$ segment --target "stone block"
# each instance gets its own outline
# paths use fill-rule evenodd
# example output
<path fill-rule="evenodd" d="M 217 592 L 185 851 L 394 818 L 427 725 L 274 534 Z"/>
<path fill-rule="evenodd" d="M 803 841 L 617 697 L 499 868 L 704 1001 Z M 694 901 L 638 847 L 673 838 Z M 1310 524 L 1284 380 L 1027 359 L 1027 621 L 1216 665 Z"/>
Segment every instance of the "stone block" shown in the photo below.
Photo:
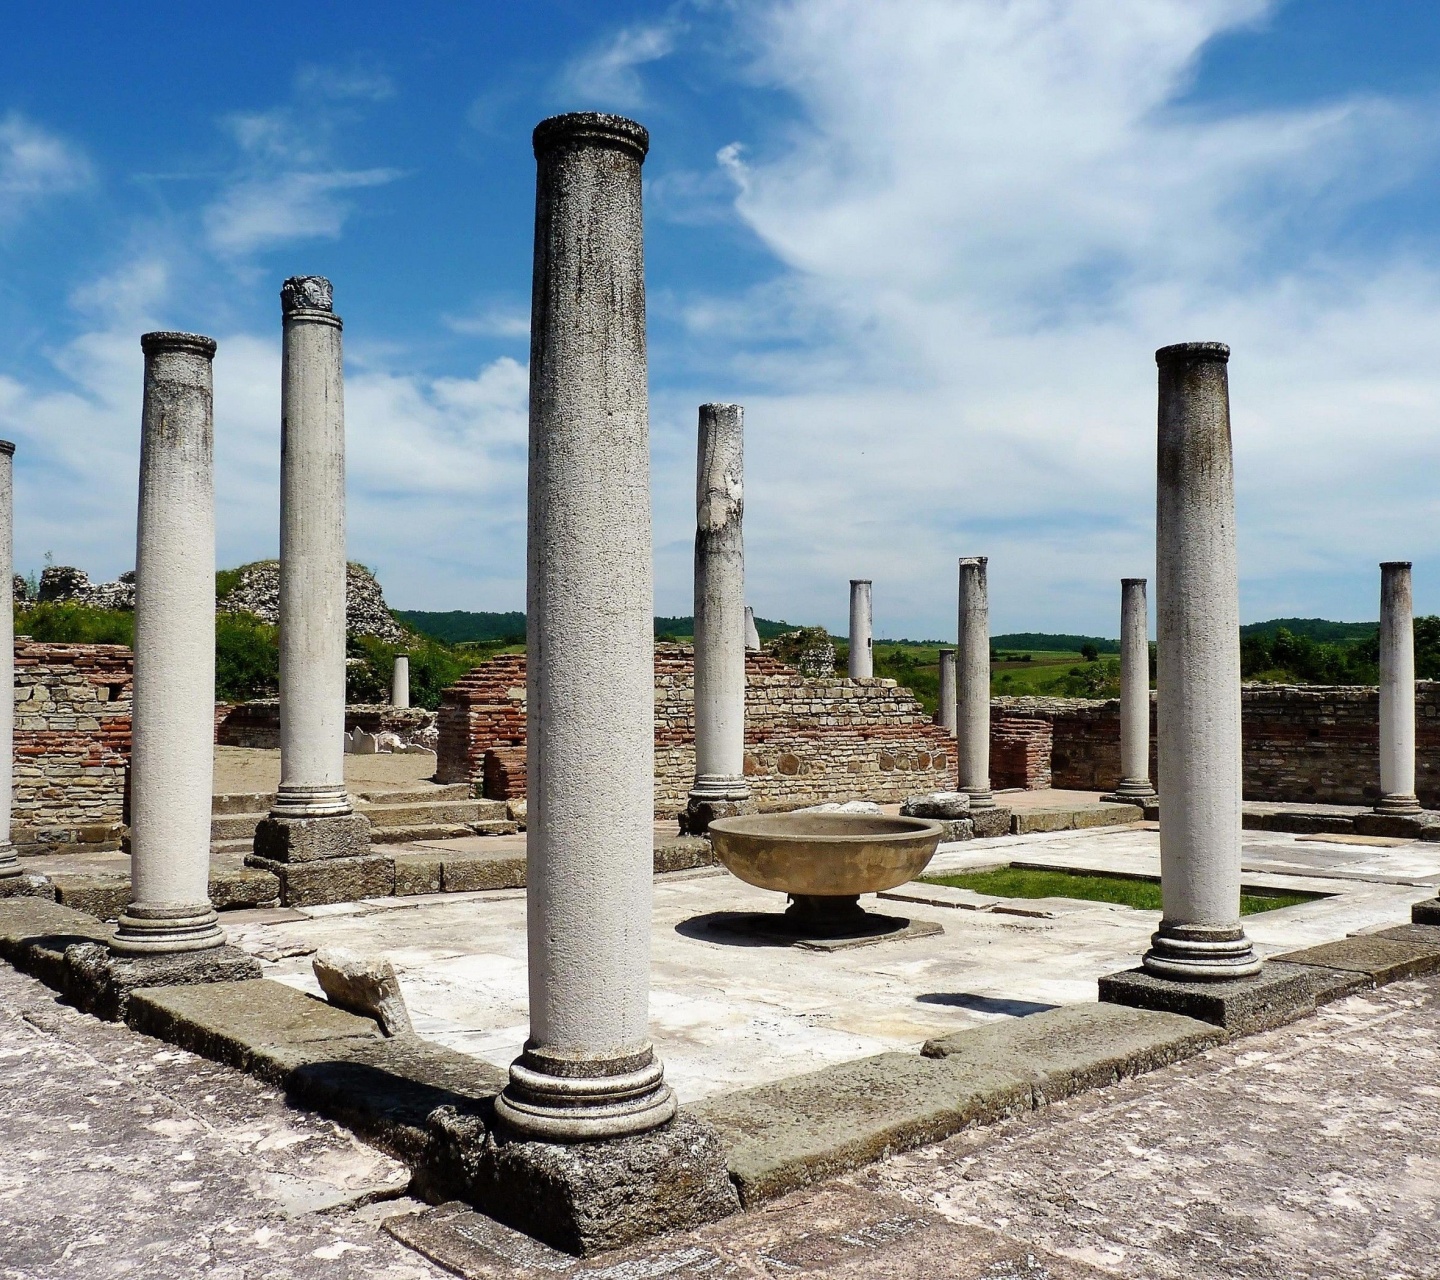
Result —
<path fill-rule="evenodd" d="M 1125 803 L 1116 803 L 1015 811 L 1012 826 L 1013 833 L 1026 834 L 1126 824 L 1143 820 L 1144 810 L 1142 806 Z"/>
<path fill-rule="evenodd" d="M 65 905 L 92 915 L 101 920 L 116 920 L 130 902 L 131 885 L 128 877 L 56 873 L 50 877 L 54 886 L 56 900 Z"/>
<path fill-rule="evenodd" d="M 921 1053 L 927 1057 L 963 1060 L 976 1069 L 1019 1069 L 1030 1077 L 1036 1107 L 1144 1073 L 1197 1054 L 1225 1041 L 1225 1033 L 1211 1024 L 1178 1014 L 1103 1003 L 1067 1006 L 1001 1022 L 966 1029 L 925 1043 Z"/>
<path fill-rule="evenodd" d="M 1414 925 L 1440 926 L 1440 897 L 1413 904 L 1411 911 L 1411 920 Z"/>
<path fill-rule="evenodd" d="M 716 1128 L 727 1145 L 729 1173 L 747 1207 L 810 1184 L 849 1172 L 883 1157 L 939 1141 L 971 1125 L 988 1123 L 1032 1109 L 1032 1084 L 1028 1075 L 1014 1064 L 976 1065 L 901 1053 L 886 1053 L 704 1100 L 693 1111 Z"/>
<path fill-rule="evenodd" d="M 727 1173 L 724 1146 L 713 1128 L 685 1111 L 663 1127 L 645 1134 L 591 1143 L 557 1144 L 518 1140 L 486 1127 L 487 1107 L 472 1112 L 443 1106 L 429 1118 L 432 1142 L 429 1158 L 416 1176 L 428 1199 L 461 1198 L 495 1219 L 568 1253 L 583 1256 L 614 1249 L 660 1234 L 698 1226 L 738 1212 L 740 1201 Z"/>
<path fill-rule="evenodd" d="M 494 853 L 474 851 L 443 854 L 442 860 L 443 888 L 445 892 L 465 892 L 520 888 L 525 887 L 527 872 L 526 858 L 523 852 L 503 851 Z"/>
<path fill-rule="evenodd" d="M 950 791 L 946 792 L 934 792 L 910 797 L 901 805 L 900 814 L 906 816 L 942 820 L 955 820 L 967 818 L 970 812 L 970 796 L 965 792 Z"/>
<path fill-rule="evenodd" d="M 1379 985 L 1440 972 L 1440 936 L 1426 941 L 1392 934 L 1358 935 L 1274 957 L 1286 963 L 1353 972 L 1369 977 L 1369 985 Z"/>
<path fill-rule="evenodd" d="M 315 976 L 330 1003 L 349 1012 L 373 1018 L 387 1037 L 412 1032 L 413 1028 L 394 966 L 386 956 L 365 956 L 343 947 L 327 947 L 319 950 L 311 962 Z"/>
<path fill-rule="evenodd" d="M 1001 806 L 987 809 L 971 809 L 970 816 L 974 838 L 993 838 L 1011 833 L 1012 811 L 1008 808 Z"/>
<path fill-rule="evenodd" d="M 694 869 L 716 865 L 717 861 L 709 838 L 695 836 L 683 836 L 672 839 L 655 841 L 653 853 L 653 870 L 655 874 Z"/>
<path fill-rule="evenodd" d="M 23 874 L 0 878 L 0 898 L 25 897 L 38 898 L 54 901 L 57 897 L 55 885 L 48 877 L 41 875 Z"/>
<path fill-rule="evenodd" d="M 1440 814 L 1422 811 L 1413 815 L 1405 814 L 1364 813 L 1355 815 L 1353 828 L 1356 834 L 1371 836 L 1394 837 L 1408 839 L 1440 839 Z"/>
<path fill-rule="evenodd" d="M 270 872 L 280 882 L 280 900 L 283 905 L 295 907 L 319 905 L 393 895 L 395 882 L 395 866 L 392 858 L 382 855 L 348 858 L 335 858 L 317 862 L 285 863 L 262 858 L 252 854 L 246 857 L 247 866 Z"/>
<path fill-rule="evenodd" d="M 265 817 L 255 828 L 253 851 L 256 857 L 282 863 L 301 864 L 325 860 L 364 857 L 370 853 L 371 826 L 368 818 L 359 813 L 342 816 L 317 818 Z"/>
<path fill-rule="evenodd" d="M 943 830 L 940 843 L 948 843 L 966 841 L 975 838 L 974 824 L 971 818 L 948 820 L 939 820 Z"/>
<path fill-rule="evenodd" d="M 280 881 L 270 872 L 244 866 L 240 859 L 212 860 L 208 890 L 210 901 L 217 911 L 270 906 L 278 903 L 280 894 Z"/>
<path fill-rule="evenodd" d="M 94 942 L 72 944 L 64 951 L 64 996 L 83 1011 L 108 1021 L 124 1021 L 134 992 L 147 988 L 238 982 L 261 977 L 260 962 L 228 944 L 199 951 L 146 955 L 126 955 L 112 952 L 107 945 Z"/>
<path fill-rule="evenodd" d="M 285 984 L 261 978 L 205 985 L 153 987 L 131 993 L 125 1020 L 132 1029 L 275 1083 L 283 1081 L 289 1073 L 305 1063 L 333 1059 L 360 1041 L 379 1041 L 381 1037 L 374 1021 L 339 1009 Z"/>
<path fill-rule="evenodd" d="M 1281 1026 L 1315 1012 L 1316 998 L 1311 971 L 1302 966 L 1270 961 L 1255 976 L 1208 982 L 1184 982 L 1158 977 L 1138 968 L 1099 978 L 1099 999 L 1103 1002 L 1178 1014 L 1220 1026 L 1231 1036 L 1248 1034 Z"/>
<path fill-rule="evenodd" d="M 438 852 L 397 852 L 391 855 L 395 874 L 394 892 L 395 896 L 411 896 L 440 892 L 442 888 L 442 858 Z"/>
<path fill-rule="evenodd" d="M 88 914 L 41 897 L 0 899 L 0 957 L 58 991 L 63 989 L 65 977 L 65 951 L 71 945 L 88 942 L 108 942 L 114 929 Z"/>

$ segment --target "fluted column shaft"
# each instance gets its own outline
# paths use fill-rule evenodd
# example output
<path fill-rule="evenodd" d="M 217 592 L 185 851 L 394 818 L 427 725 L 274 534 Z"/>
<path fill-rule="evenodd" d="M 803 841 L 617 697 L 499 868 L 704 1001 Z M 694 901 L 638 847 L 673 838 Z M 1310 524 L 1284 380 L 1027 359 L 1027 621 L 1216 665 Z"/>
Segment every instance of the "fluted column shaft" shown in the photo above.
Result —
<path fill-rule="evenodd" d="M 536 128 L 537 196 L 531 337 L 528 517 L 528 915 L 530 1036 L 495 1107 L 499 1119 L 522 1136 L 573 1142 L 643 1132 L 673 1117 L 675 1102 L 649 1040 L 648 1013 L 653 847 L 654 726 L 653 615 L 641 171 L 649 136 L 639 124 L 614 116 L 586 113 L 549 118 Z"/>
<path fill-rule="evenodd" d="M 1165 784 L 1160 820 L 1163 920 L 1144 959 L 1144 968 L 1160 976 L 1186 980 L 1231 978 L 1257 972 L 1261 966 L 1240 923 L 1241 839 L 1241 717 L 1234 489 L 1227 374 L 1228 347 L 1219 343 L 1188 343 L 1159 349 L 1157 528 L 1158 706 L 1159 773 Z"/>
<path fill-rule="evenodd" d="M 148 953 L 203 950 L 225 942 L 208 895 L 213 769 L 215 655 L 215 538 L 213 472 L 213 339 L 193 334 L 158 332 L 142 336 L 145 363 L 137 537 L 131 783 L 131 901 L 120 917 L 114 944 L 117 950 Z"/>
<path fill-rule="evenodd" d="M 990 649 L 988 614 L 987 557 L 964 557 L 959 560 L 959 612 L 957 666 L 956 720 L 958 770 L 958 788 L 970 795 L 972 808 L 995 807 L 990 782 Z"/>
<path fill-rule="evenodd" d="M 1412 813 L 1421 810 L 1415 791 L 1415 758 L 1416 720 L 1412 590 L 1412 566 L 1410 562 L 1385 562 L 1380 565 L 1381 579 L 1379 672 L 1380 798 L 1375 809 L 1387 813 Z"/>

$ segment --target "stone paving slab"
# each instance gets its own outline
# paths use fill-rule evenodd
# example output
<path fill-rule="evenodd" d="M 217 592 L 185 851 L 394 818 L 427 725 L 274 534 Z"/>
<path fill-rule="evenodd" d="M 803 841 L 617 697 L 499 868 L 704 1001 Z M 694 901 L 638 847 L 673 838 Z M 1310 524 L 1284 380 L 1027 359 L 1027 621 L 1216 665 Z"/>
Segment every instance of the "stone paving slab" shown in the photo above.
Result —
<path fill-rule="evenodd" d="M 1374 982 L 1387 983 L 1440 972 L 1440 937 L 1425 941 L 1412 937 L 1396 938 L 1392 931 L 1387 934 L 1360 935 L 1281 955 L 1275 958 L 1287 963 L 1351 971 L 1366 975 Z"/>
<path fill-rule="evenodd" d="M 1094 803 L 1081 806 L 1027 809 L 1014 811 L 1011 824 L 1011 833 L 1019 835 L 1122 825 L 1143 820 L 1143 809 L 1134 805 L 1111 803 Z"/>
<path fill-rule="evenodd" d="M 90 914 L 41 898 L 11 898 L 0 900 L 0 956 L 22 971 L 38 978 L 54 989 L 63 989 L 65 981 L 65 949 L 74 944 L 88 942 L 108 942 L 114 930 Z"/>

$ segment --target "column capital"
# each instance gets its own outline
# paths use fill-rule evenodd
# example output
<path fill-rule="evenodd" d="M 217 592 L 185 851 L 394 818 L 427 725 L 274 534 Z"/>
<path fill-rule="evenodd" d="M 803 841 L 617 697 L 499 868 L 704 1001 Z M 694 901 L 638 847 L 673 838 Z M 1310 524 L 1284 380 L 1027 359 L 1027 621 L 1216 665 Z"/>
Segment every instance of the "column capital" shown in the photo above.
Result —
<path fill-rule="evenodd" d="M 1184 363 L 1209 362 L 1228 363 L 1230 352 L 1229 346 L 1223 342 L 1211 341 L 1195 341 L 1168 345 L 1156 350 L 1155 355 L 1157 365 L 1163 366 Z"/>
<path fill-rule="evenodd" d="M 649 149 L 649 131 L 636 121 L 617 115 L 598 112 L 576 112 L 558 115 L 541 121 L 534 130 L 532 140 L 535 156 L 539 158 L 553 151 L 569 147 L 589 146 L 608 147 L 628 153 L 642 163 Z"/>
<path fill-rule="evenodd" d="M 207 359 L 213 359 L 218 345 L 215 339 L 203 335 L 174 331 L 155 331 L 143 334 L 141 338 L 142 351 L 147 356 L 171 352 L 187 352 L 200 355 Z"/>

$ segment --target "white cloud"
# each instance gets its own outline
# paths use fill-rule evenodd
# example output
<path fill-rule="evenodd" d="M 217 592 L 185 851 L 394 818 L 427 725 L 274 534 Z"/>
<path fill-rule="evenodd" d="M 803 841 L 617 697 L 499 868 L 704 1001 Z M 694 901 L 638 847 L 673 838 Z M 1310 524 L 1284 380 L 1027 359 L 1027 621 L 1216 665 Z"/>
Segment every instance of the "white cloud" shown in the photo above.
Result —
<path fill-rule="evenodd" d="M 90 162 L 79 148 L 12 111 L 0 119 L 0 223 L 11 221 L 45 198 L 78 190 L 88 185 L 93 176 Z"/>
<path fill-rule="evenodd" d="M 736 181 L 735 210 L 785 267 L 779 279 L 742 297 L 685 299 L 693 340 L 750 381 L 747 516 L 752 586 L 762 614 L 842 620 L 848 577 L 874 576 L 879 633 L 953 635 L 954 557 L 989 553 L 997 626 L 1114 630 L 1119 576 L 1145 572 L 1153 554 L 1154 347 L 1173 341 L 1217 337 L 1230 343 L 1247 617 L 1289 612 L 1373 615 L 1374 561 L 1397 554 L 1429 561 L 1437 583 L 1422 607 L 1440 610 L 1440 530 L 1420 476 L 1440 466 L 1440 378 L 1426 353 L 1440 337 L 1440 274 L 1432 251 L 1400 259 L 1333 233 L 1359 204 L 1403 187 L 1436 160 L 1434 104 L 1360 96 L 1282 111 L 1211 113 L 1183 104 L 1200 53 L 1214 36 L 1265 17 L 1261 0 L 791 0 L 740 9 L 755 77 L 793 97 L 800 119 L 722 151 L 716 163 Z M 661 560 L 662 592 L 683 596 L 686 561 L 678 538 Z M 679 440 L 694 432 L 679 394 L 656 419 Z"/>
<path fill-rule="evenodd" d="M 661 22 L 628 26 L 573 60 L 562 73 L 561 86 L 566 92 L 583 101 L 587 108 L 614 109 L 632 109 L 646 103 L 646 92 L 639 68 L 668 56 L 675 47 L 679 28 L 672 18 Z"/>
<path fill-rule="evenodd" d="M 204 221 L 209 244 L 223 254 L 243 254 L 298 239 L 339 238 L 352 208 L 343 193 L 386 184 L 400 176 L 398 170 L 381 168 L 355 171 L 291 172 L 270 176 L 243 179 L 228 187 L 221 197 L 204 211 Z"/>
<path fill-rule="evenodd" d="M 451 331 L 462 335 L 513 339 L 528 338 L 530 333 L 530 311 L 528 307 L 515 302 L 494 301 L 483 304 L 468 314 L 444 316 L 444 322 Z"/>

